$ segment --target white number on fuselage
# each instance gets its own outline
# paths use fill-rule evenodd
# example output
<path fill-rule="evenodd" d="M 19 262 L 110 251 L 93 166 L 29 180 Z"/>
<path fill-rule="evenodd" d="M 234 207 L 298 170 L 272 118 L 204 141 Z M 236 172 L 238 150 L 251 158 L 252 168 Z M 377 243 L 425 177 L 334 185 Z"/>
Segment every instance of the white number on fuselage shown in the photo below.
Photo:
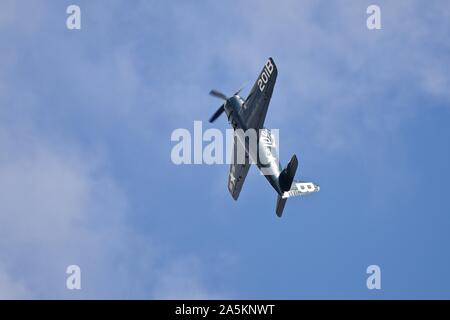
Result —
<path fill-rule="evenodd" d="M 259 88 L 262 93 L 265 87 L 265 86 L 270 78 L 271 73 L 272 75 L 273 69 L 273 65 L 270 59 L 266 62 L 263 72 L 262 71 L 261 75 L 257 82 Z"/>

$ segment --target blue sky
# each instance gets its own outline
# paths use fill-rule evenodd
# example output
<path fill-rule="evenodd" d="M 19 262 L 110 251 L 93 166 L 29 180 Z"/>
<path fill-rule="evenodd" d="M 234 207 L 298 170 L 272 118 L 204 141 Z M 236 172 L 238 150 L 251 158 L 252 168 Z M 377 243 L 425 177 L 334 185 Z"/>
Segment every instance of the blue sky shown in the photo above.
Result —
<path fill-rule="evenodd" d="M 366 9 L 373 1 L 254 1 L 221 3 L 190 1 L 163 2 L 141 1 L 4 1 L 0 6 L 0 298 L 288 298 L 351 298 L 355 299 L 404 298 L 450 298 L 450 206 L 448 202 L 450 114 L 450 5 L 445 1 L 378 1 L 382 15 L 382 30 L 370 31 L 366 28 Z M 250 171 L 238 202 L 233 201 L 226 188 L 228 169 L 227 165 L 175 165 L 170 161 L 171 133 L 176 128 L 192 129 L 194 120 L 207 120 L 221 103 L 207 94 L 212 87 L 230 93 L 247 81 L 246 95 L 268 56 L 276 61 L 279 75 L 266 120 L 267 128 L 280 128 L 281 158 L 285 164 L 294 152 L 300 160 L 296 178 L 317 181 L 322 191 L 307 198 L 288 200 L 282 220 L 275 217 L 275 192 L 253 167 Z M 66 7 L 74 2 L 82 8 L 82 30 L 70 32 L 66 27 Z M 82 291 L 67 291 L 65 268 L 74 263 L 82 269 Z M 382 267 L 382 291 L 366 289 L 366 267 L 374 263 Z M 213 126 L 225 131 L 227 124 L 222 117 Z"/>

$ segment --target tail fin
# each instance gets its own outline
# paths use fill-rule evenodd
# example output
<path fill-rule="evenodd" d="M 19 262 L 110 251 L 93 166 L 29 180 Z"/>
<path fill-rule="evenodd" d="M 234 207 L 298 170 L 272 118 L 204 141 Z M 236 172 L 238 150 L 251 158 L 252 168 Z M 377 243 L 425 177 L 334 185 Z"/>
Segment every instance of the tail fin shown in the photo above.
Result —
<path fill-rule="evenodd" d="M 298 161 L 296 155 L 294 154 L 286 167 L 280 174 L 278 180 L 279 178 L 279 184 L 282 192 L 284 192 L 290 190 L 293 181 L 298 165 Z"/>
<path fill-rule="evenodd" d="M 298 165 L 298 161 L 295 153 L 286 167 L 280 174 L 278 179 L 279 183 L 282 193 L 290 190 Z M 282 195 L 278 195 L 276 209 L 276 215 L 281 218 L 287 198 L 283 198 Z"/>

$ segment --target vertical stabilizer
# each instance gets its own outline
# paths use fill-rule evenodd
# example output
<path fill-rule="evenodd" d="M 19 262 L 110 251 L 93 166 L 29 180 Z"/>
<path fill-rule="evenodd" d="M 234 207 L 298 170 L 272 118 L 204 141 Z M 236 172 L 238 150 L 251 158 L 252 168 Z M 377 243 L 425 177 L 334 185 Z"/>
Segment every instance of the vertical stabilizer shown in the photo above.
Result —
<path fill-rule="evenodd" d="M 282 197 L 285 192 L 290 190 L 292 185 L 293 181 L 298 165 L 298 161 L 295 153 L 286 167 L 280 174 L 278 180 L 281 191 L 281 194 L 278 195 L 276 209 L 276 213 L 278 217 L 281 217 L 284 209 L 287 198 Z"/>

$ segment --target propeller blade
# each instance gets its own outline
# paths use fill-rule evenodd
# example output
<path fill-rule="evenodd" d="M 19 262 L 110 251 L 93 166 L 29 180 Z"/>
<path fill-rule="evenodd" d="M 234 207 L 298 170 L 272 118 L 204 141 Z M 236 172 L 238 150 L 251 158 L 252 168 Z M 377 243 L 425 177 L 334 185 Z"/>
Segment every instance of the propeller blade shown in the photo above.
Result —
<path fill-rule="evenodd" d="M 224 112 L 225 108 L 223 103 L 219 108 L 212 116 L 209 121 L 211 123 L 215 121 L 223 112 Z"/>
<path fill-rule="evenodd" d="M 210 92 L 210 96 L 211 95 L 218 98 L 222 99 L 226 101 L 228 99 L 226 95 L 221 92 L 220 92 L 216 90 L 211 90 Z"/>
<path fill-rule="evenodd" d="M 242 90 L 247 84 L 247 82 L 243 84 L 237 91 L 234 95 L 239 95 L 239 94 Z"/>

